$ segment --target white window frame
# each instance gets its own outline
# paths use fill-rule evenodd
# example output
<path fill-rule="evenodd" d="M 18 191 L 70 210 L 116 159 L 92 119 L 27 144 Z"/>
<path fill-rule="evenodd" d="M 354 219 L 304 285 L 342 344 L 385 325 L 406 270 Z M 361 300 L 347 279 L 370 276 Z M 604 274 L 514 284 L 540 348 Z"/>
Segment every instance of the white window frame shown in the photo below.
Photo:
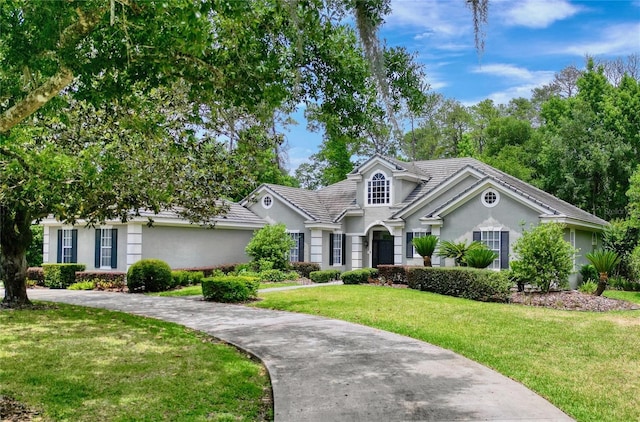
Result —
<path fill-rule="evenodd" d="M 73 251 L 73 229 L 62 229 L 62 244 L 61 259 L 62 263 L 72 263 Z"/>
<path fill-rule="evenodd" d="M 300 253 L 299 246 L 299 241 L 301 233 L 298 231 L 291 231 L 289 232 L 288 232 L 290 236 L 294 241 L 295 242 L 294 246 L 290 249 L 289 258 L 289 262 L 293 262 L 304 261 L 304 256 L 301 260 L 299 254 Z M 295 258 L 297 259 L 294 259 L 294 250 L 295 252 Z"/>
<path fill-rule="evenodd" d="M 495 252 L 498 256 L 488 268 L 499 271 L 501 268 L 501 229 L 489 228 L 480 229 L 480 234 L 481 242 L 489 249 Z M 491 234 L 491 238 L 489 239 L 489 234 Z M 490 241 L 493 244 L 489 244 Z"/>
<path fill-rule="evenodd" d="M 266 195 L 262 198 L 261 202 L 264 209 L 270 209 L 273 205 L 273 201 L 274 203 L 273 197 L 270 195 Z"/>
<path fill-rule="evenodd" d="M 372 206 L 388 206 L 391 202 L 391 179 L 381 170 L 377 171 L 367 180 L 365 193 L 366 197 L 367 205 Z M 376 179 L 377 176 L 381 176 L 383 179 Z M 374 190 L 376 190 L 376 194 L 374 196 Z"/>
<path fill-rule="evenodd" d="M 569 232 L 569 242 L 574 249 L 574 251 L 572 257 L 573 270 L 575 271 L 576 269 L 576 252 L 575 254 L 576 246 L 576 234 L 575 229 L 571 228 Z"/>
<path fill-rule="evenodd" d="M 496 190 L 491 188 L 486 190 L 482 192 L 481 197 L 481 201 L 484 206 L 488 208 L 491 208 L 497 206 L 500 201 L 500 194 Z M 495 198 L 493 202 L 489 202 L 485 199 L 490 194 L 494 195 Z"/>
<path fill-rule="evenodd" d="M 413 235 L 412 239 L 418 238 L 420 237 L 424 237 L 428 234 L 430 233 L 425 230 L 414 230 L 412 231 Z M 413 258 L 422 258 L 416 251 L 415 246 L 412 246 L 413 254 L 412 253 Z"/>
<path fill-rule="evenodd" d="M 331 233 L 332 238 L 333 254 L 333 266 L 343 266 L 342 257 L 342 252 L 344 245 L 342 244 L 343 234 L 341 233 Z"/>
<path fill-rule="evenodd" d="M 112 269 L 111 265 L 113 248 L 113 228 L 100 228 L 100 269 Z"/>

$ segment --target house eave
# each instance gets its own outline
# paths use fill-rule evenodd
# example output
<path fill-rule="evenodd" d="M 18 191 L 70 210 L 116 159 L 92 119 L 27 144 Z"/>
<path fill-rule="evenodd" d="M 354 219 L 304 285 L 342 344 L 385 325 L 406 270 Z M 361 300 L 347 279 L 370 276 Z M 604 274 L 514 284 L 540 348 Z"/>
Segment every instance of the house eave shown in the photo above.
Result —
<path fill-rule="evenodd" d="M 573 228 L 583 228 L 601 231 L 607 226 L 594 223 L 588 222 L 563 215 L 546 215 L 544 214 L 539 216 L 542 223 L 555 222 L 564 224 L 568 227 Z"/>

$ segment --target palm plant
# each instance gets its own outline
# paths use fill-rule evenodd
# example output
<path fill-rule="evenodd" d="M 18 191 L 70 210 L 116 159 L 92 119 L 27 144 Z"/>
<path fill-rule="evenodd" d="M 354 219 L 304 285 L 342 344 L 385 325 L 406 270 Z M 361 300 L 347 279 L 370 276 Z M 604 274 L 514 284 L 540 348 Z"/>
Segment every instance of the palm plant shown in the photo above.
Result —
<path fill-rule="evenodd" d="M 480 242 L 474 241 L 469 244 L 467 244 L 465 240 L 457 243 L 452 241 L 443 241 L 439 249 L 438 256 L 446 258 L 454 258 L 456 266 L 464 266 L 468 265 L 464 262 L 464 258 L 468 251 L 485 247 Z"/>
<path fill-rule="evenodd" d="M 474 268 L 486 268 L 493 263 L 493 262 L 498 256 L 498 254 L 491 250 L 483 246 L 482 248 L 474 248 L 467 251 L 463 258 L 463 262 L 468 266 Z"/>
<path fill-rule="evenodd" d="M 594 295 L 599 296 L 603 293 L 606 288 L 609 275 L 610 275 L 620 262 L 621 258 L 616 252 L 608 250 L 604 251 L 602 250 L 598 250 L 591 253 L 587 253 L 585 256 L 591 263 L 599 274 L 598 286 L 594 294 Z"/>
<path fill-rule="evenodd" d="M 423 257 L 423 262 L 425 267 L 432 267 L 431 257 L 437 245 L 438 241 L 438 237 L 434 235 L 425 235 L 427 236 L 413 238 L 412 241 L 416 251 L 419 255 Z"/>

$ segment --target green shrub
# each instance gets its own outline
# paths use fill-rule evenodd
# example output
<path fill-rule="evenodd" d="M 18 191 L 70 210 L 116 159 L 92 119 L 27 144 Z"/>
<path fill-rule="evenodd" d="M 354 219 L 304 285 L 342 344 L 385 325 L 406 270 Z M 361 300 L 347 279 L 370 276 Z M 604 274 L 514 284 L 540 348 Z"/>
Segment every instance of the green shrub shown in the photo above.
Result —
<path fill-rule="evenodd" d="M 129 269 L 127 273 L 127 285 L 130 293 L 153 292 L 157 292 L 166 291 L 172 283 L 172 276 L 170 267 L 166 262 L 156 259 L 143 259 L 133 264 Z"/>
<path fill-rule="evenodd" d="M 633 291 L 640 291 L 640 282 L 631 281 L 626 279 L 623 277 L 612 277 L 608 279 L 608 283 L 611 288 L 616 290 Z"/>
<path fill-rule="evenodd" d="M 122 290 L 125 285 L 126 273 L 122 272 L 102 271 L 85 271 L 81 272 L 77 272 L 75 276 L 76 278 L 76 282 L 91 281 L 95 284 L 94 288 L 98 290 Z"/>
<path fill-rule="evenodd" d="M 82 282 L 77 282 L 70 285 L 67 289 L 70 290 L 93 290 L 97 284 L 93 281 L 80 281 Z"/>
<path fill-rule="evenodd" d="M 300 276 L 305 278 L 309 278 L 309 274 L 314 271 L 320 271 L 320 265 L 316 263 L 306 262 L 291 262 L 290 265 L 292 266 L 293 270 L 297 272 Z"/>
<path fill-rule="evenodd" d="M 309 274 L 309 278 L 316 283 L 326 283 L 333 280 L 338 280 L 342 271 L 336 270 L 322 270 L 320 271 L 313 271 Z"/>
<path fill-rule="evenodd" d="M 634 281 L 640 282 L 640 243 L 633 251 L 630 256 L 629 261 L 630 271 L 631 275 L 631 279 Z"/>
<path fill-rule="evenodd" d="M 521 238 L 516 241 L 514 248 L 516 260 L 511 262 L 510 266 L 515 276 L 524 282 L 528 282 L 540 288 L 542 292 L 548 292 L 550 288 L 554 284 L 561 287 L 567 284 L 569 275 L 573 268 L 573 257 L 577 250 L 564 240 L 563 235 L 565 226 L 558 223 L 544 223 L 524 232 Z"/>
<path fill-rule="evenodd" d="M 259 282 L 281 282 L 287 279 L 288 274 L 283 271 L 275 269 L 265 270 L 260 272 L 259 277 Z"/>
<path fill-rule="evenodd" d="M 235 271 L 236 266 L 241 265 L 236 263 L 230 264 L 224 264 L 213 266 L 191 267 L 181 268 L 177 268 L 173 271 L 201 272 L 204 274 L 204 277 L 210 277 L 216 273 L 222 273 L 226 275 Z"/>
<path fill-rule="evenodd" d="M 79 264 L 43 264 L 44 283 L 45 287 L 65 289 L 72 284 L 76 282 L 76 272 L 80 272 L 85 270 L 85 265 Z"/>
<path fill-rule="evenodd" d="M 386 282 L 390 282 L 396 284 L 407 284 L 406 266 L 386 265 L 377 265 L 378 277 L 382 280 Z"/>
<path fill-rule="evenodd" d="M 259 283 L 254 277 L 230 276 L 224 276 L 220 277 L 213 277 L 202 279 L 202 289 L 205 300 L 228 303 L 242 302 L 257 297 Z"/>
<path fill-rule="evenodd" d="M 340 276 L 344 284 L 364 284 L 369 282 L 369 278 L 375 278 L 378 274 L 378 270 L 371 268 L 364 268 L 366 269 L 361 269 L 343 272 Z"/>
<path fill-rule="evenodd" d="M 256 232 L 245 249 L 246 253 L 253 258 L 254 262 L 259 262 L 263 260 L 273 263 L 273 268 L 283 270 L 288 270 L 289 261 L 288 263 L 290 249 L 295 246 L 295 242 L 287 232 L 285 224 L 277 224 L 275 225 L 268 225 Z"/>
<path fill-rule="evenodd" d="M 595 281 L 590 280 L 585 282 L 584 282 L 579 286 L 578 290 L 583 293 L 589 294 L 593 294 L 596 290 L 599 284 Z"/>
<path fill-rule="evenodd" d="M 468 252 L 469 251 L 475 249 L 482 248 L 483 244 L 476 241 L 472 241 L 469 245 L 464 241 L 458 242 L 448 241 L 441 242 L 437 255 L 441 257 L 454 259 L 456 266 L 466 266 L 466 262 L 463 259 Z"/>
<path fill-rule="evenodd" d="M 481 248 L 474 248 L 468 250 L 463 258 L 464 261 L 468 267 L 482 269 L 486 268 L 493 263 L 496 258 L 498 258 L 498 254 L 484 246 Z"/>
<path fill-rule="evenodd" d="M 172 281 L 169 288 L 174 288 L 180 286 L 185 287 L 183 286 L 195 285 L 199 284 L 204 277 L 204 272 L 200 271 L 175 270 L 171 272 L 172 277 Z M 220 270 L 213 270 L 214 275 L 217 272 L 222 273 Z"/>
<path fill-rule="evenodd" d="M 595 268 L 592 264 L 586 264 L 588 265 L 583 265 L 580 270 L 580 273 L 582 277 L 583 282 L 585 283 L 590 281 L 597 282 L 599 278 L 599 276 Z"/>
<path fill-rule="evenodd" d="M 449 268 L 437 268 L 411 267 L 407 269 L 408 286 L 413 289 L 481 301 L 504 302 L 508 301 L 512 284 L 506 272 L 461 267 Z"/>
<path fill-rule="evenodd" d="M 28 267 L 26 277 L 28 281 L 30 281 L 32 285 L 44 286 L 44 272 L 42 267 Z"/>

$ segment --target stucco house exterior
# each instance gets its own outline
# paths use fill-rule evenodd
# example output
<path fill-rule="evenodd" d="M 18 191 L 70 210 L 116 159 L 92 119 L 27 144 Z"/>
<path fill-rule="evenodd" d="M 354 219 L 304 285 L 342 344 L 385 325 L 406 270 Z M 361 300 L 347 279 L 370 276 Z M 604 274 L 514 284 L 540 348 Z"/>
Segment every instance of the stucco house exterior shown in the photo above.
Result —
<path fill-rule="evenodd" d="M 599 235 L 607 222 L 524 182 L 472 158 L 458 158 L 411 162 L 375 155 L 351 172 L 346 180 L 316 191 L 264 183 L 238 204 L 233 204 L 225 218 L 218 218 L 215 229 L 209 230 L 190 224 L 171 213 L 154 216 L 154 227 L 146 227 L 146 219 L 91 229 L 64 227 L 54 220 L 45 220 L 45 262 L 62 262 L 73 258 L 87 265 L 87 269 L 116 268 L 122 271 L 140 258 L 161 258 L 174 267 L 198 266 L 247 261 L 244 249 L 254 230 L 271 223 L 284 223 L 297 245 L 291 252 L 291 260 L 319 263 L 323 269 L 332 268 L 346 270 L 389 264 L 421 265 L 422 261 L 412 247 L 411 239 L 430 233 L 443 240 L 460 241 L 480 240 L 500 255 L 491 268 L 508 269 L 515 242 L 526 228 L 536 224 L 553 221 L 566 223 L 565 239 L 580 250 L 575 259 L 576 269 L 588 261 L 583 257 L 600 243 Z M 434 256 L 434 266 L 454 265 Z"/>

